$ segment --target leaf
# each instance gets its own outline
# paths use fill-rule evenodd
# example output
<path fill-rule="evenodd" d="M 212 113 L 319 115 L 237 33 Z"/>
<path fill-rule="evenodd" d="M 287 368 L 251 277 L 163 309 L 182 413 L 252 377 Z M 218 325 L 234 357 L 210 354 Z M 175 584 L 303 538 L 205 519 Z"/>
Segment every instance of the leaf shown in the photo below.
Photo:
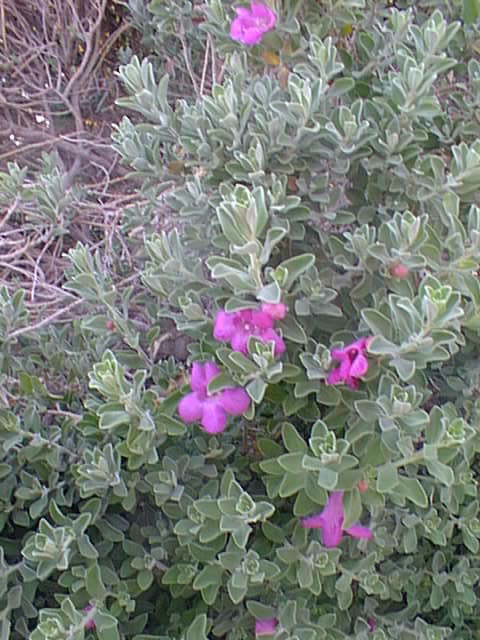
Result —
<path fill-rule="evenodd" d="M 344 499 L 344 519 L 343 528 L 346 529 L 359 521 L 362 513 L 362 505 L 359 489 L 355 489 L 345 494 Z"/>
<path fill-rule="evenodd" d="M 232 585 L 232 581 L 230 580 L 227 585 L 227 590 L 229 595 L 231 599 L 234 604 L 239 604 L 243 600 L 246 595 L 248 590 L 246 586 L 244 587 L 236 587 Z M 191 639 L 194 640 L 194 638 Z"/>
<path fill-rule="evenodd" d="M 317 482 L 319 486 L 325 489 L 331 490 L 335 489 L 338 480 L 338 476 L 337 472 L 331 469 L 325 468 L 321 469 L 318 475 Z"/>
<path fill-rule="evenodd" d="M 279 327 L 281 328 L 283 337 L 290 341 L 294 342 L 298 344 L 306 344 L 308 339 L 304 329 L 291 313 L 286 316 L 286 318 L 279 323 Z"/>
<path fill-rule="evenodd" d="M 185 640 L 208 640 L 206 633 L 207 633 L 207 618 L 206 614 L 202 614 L 197 616 L 189 627 L 185 636 Z"/>
<path fill-rule="evenodd" d="M 302 254 L 288 259 L 282 262 L 277 268 L 279 271 L 286 270 L 288 274 L 284 282 L 282 283 L 285 290 L 289 289 L 298 277 L 304 273 L 315 264 L 315 255 L 306 253 L 308 254 Z"/>
<path fill-rule="evenodd" d="M 308 449 L 307 445 L 304 440 L 299 434 L 295 428 L 291 423 L 285 422 L 282 426 L 282 435 L 283 441 L 287 450 L 292 453 L 298 452 L 303 453 L 308 453 Z"/>
<path fill-rule="evenodd" d="M 222 581 L 223 569 L 221 566 L 215 565 L 208 565 L 197 575 L 193 583 L 193 588 L 196 590 L 201 590 L 207 587 L 214 585 L 220 585 Z"/>
<path fill-rule="evenodd" d="M 246 604 L 247 609 L 250 614 L 254 617 L 258 619 L 265 619 L 274 617 L 276 613 L 276 609 L 274 607 L 270 606 L 252 600 L 248 600 Z"/>
<path fill-rule="evenodd" d="M 463 0 L 463 19 L 466 24 L 473 24 L 479 19 L 480 15 L 480 0 Z"/>
<path fill-rule="evenodd" d="M 374 336 L 382 336 L 390 341 L 393 340 L 393 330 L 394 328 L 390 319 L 386 316 L 375 309 L 364 309 L 361 314 Z"/>
<path fill-rule="evenodd" d="M 298 474 L 303 472 L 302 460 L 303 462 L 303 454 L 299 452 L 294 453 L 290 453 L 280 456 L 277 460 L 280 466 L 286 471 L 290 473 Z"/>
<path fill-rule="evenodd" d="M 269 438 L 259 437 L 256 442 L 257 447 L 261 454 L 267 458 L 273 458 L 278 456 L 282 454 L 283 450 L 280 444 Z"/>
<path fill-rule="evenodd" d="M 451 468 L 440 461 L 431 459 L 427 459 L 425 462 L 427 469 L 431 475 L 438 479 L 439 481 L 448 486 L 454 485 L 455 478 L 454 474 Z"/>
<path fill-rule="evenodd" d="M 266 521 L 261 523 L 261 528 L 263 533 L 267 539 L 275 543 L 279 544 L 283 544 L 285 540 L 286 534 L 284 530 L 280 527 L 271 523 L 271 522 Z"/>
<path fill-rule="evenodd" d="M 154 578 L 152 571 L 148 569 L 144 569 L 138 573 L 137 578 L 137 582 L 139 587 L 143 592 L 149 589 L 153 582 Z"/>
<path fill-rule="evenodd" d="M 256 404 L 260 404 L 262 401 L 268 385 L 262 378 L 257 377 L 253 380 L 247 385 L 246 390 L 249 395 Z"/>
<path fill-rule="evenodd" d="M 297 493 L 304 488 L 305 482 L 305 475 L 301 473 L 296 473 L 294 474 L 288 473 L 284 475 L 278 490 L 280 497 L 288 497 Z"/>
<path fill-rule="evenodd" d="M 77 540 L 78 549 L 81 555 L 89 560 L 94 560 L 98 558 L 98 552 L 94 546 L 91 542 L 89 536 L 85 534 L 80 536 Z"/>
<path fill-rule="evenodd" d="M 391 363 L 396 369 L 400 378 L 405 382 L 408 382 L 413 376 L 415 372 L 415 362 L 406 360 L 402 358 L 396 358 L 391 361 Z"/>
<path fill-rule="evenodd" d="M 93 563 L 86 571 L 85 580 L 85 586 L 90 596 L 93 598 L 101 600 L 105 595 L 106 589 L 103 583 L 99 565 L 97 563 Z"/>
<path fill-rule="evenodd" d="M 371 400 L 359 400 L 354 402 L 355 409 L 361 418 L 366 422 L 372 423 L 374 424 L 377 420 L 378 416 L 383 413 L 379 405 L 375 402 Z"/>
<path fill-rule="evenodd" d="M 96 632 L 98 640 L 120 640 L 120 636 L 118 630 L 118 623 L 116 618 L 109 614 L 97 610 L 95 614 L 94 619 L 96 626 Z"/>
<path fill-rule="evenodd" d="M 388 493 L 394 489 L 398 484 L 399 480 L 398 475 L 398 471 L 394 464 L 390 462 L 380 467 L 378 471 L 376 486 L 377 491 L 381 493 Z"/>
<path fill-rule="evenodd" d="M 422 485 L 418 479 L 404 476 L 398 476 L 399 482 L 397 491 L 402 495 L 418 506 L 424 508 L 428 508 L 428 497 Z"/>

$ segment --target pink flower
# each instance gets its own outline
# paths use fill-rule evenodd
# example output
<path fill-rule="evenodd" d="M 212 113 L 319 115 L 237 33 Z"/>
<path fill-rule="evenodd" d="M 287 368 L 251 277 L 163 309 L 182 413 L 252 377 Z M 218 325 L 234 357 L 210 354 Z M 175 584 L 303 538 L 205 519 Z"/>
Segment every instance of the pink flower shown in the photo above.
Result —
<path fill-rule="evenodd" d="M 370 529 L 357 524 L 352 526 L 346 530 L 343 529 L 344 516 L 343 499 L 344 491 L 336 491 L 330 494 L 326 505 L 321 513 L 302 519 L 302 526 L 306 528 L 318 528 L 322 529 L 323 544 L 327 547 L 335 547 L 339 545 L 342 539 L 344 532 L 356 538 L 372 539 L 373 533 Z"/>
<path fill-rule="evenodd" d="M 271 30 L 275 27 L 277 20 L 277 16 L 269 7 L 262 3 L 258 2 L 251 2 L 250 10 L 244 7 L 235 9 L 237 16 L 232 22 L 230 30 L 230 34 L 233 39 L 249 46 L 254 45 L 259 43 L 265 33 Z"/>
<path fill-rule="evenodd" d="M 257 620 L 255 624 L 255 633 L 257 637 L 259 636 L 272 635 L 275 633 L 278 622 L 276 618 L 270 618 L 272 619 Z"/>
<path fill-rule="evenodd" d="M 86 620 L 84 624 L 84 628 L 87 630 L 92 630 L 96 628 L 96 625 L 94 619 L 88 615 L 87 616 Z M 89 603 L 83 608 L 83 612 L 87 614 L 94 610 L 94 609 L 93 605 Z"/>
<path fill-rule="evenodd" d="M 286 348 L 283 340 L 274 329 L 274 319 L 270 312 L 265 311 L 262 307 L 262 310 L 254 309 L 247 309 L 231 313 L 223 311 L 219 311 L 215 317 L 213 334 L 216 340 L 229 342 L 233 350 L 246 354 L 248 353 L 248 340 L 252 335 L 264 343 L 274 341 L 274 354 L 278 356 L 285 352 Z M 278 309 L 273 312 L 278 314 Z"/>
<path fill-rule="evenodd" d="M 209 382 L 219 374 L 220 370 L 214 362 L 208 362 L 204 364 L 194 363 L 192 368 L 191 381 L 192 392 L 186 395 L 180 402 L 178 406 L 178 412 L 182 420 L 186 423 L 200 421 L 204 430 L 209 433 L 218 433 L 223 431 L 226 426 L 228 415 L 238 416 L 244 413 L 250 405 L 250 398 L 244 389 L 236 387 L 224 389 L 216 393 L 209 394 L 207 389 Z"/>
<path fill-rule="evenodd" d="M 263 312 L 272 317 L 271 318 L 276 320 L 280 319 L 280 320 L 285 318 L 288 310 L 287 306 L 283 303 L 262 303 L 261 310 Z"/>
<path fill-rule="evenodd" d="M 371 617 L 370 616 L 367 620 L 368 628 L 369 626 L 369 631 L 372 632 L 376 630 L 377 626 L 377 622 L 375 618 Z"/>
<path fill-rule="evenodd" d="M 358 389 L 359 385 L 359 378 L 366 374 L 368 367 L 368 361 L 365 353 L 371 338 L 362 338 L 346 346 L 342 349 L 336 349 L 332 350 L 331 355 L 333 359 L 340 361 L 340 365 L 329 374 L 327 378 L 327 384 L 332 384 L 345 383 L 353 389 Z"/>

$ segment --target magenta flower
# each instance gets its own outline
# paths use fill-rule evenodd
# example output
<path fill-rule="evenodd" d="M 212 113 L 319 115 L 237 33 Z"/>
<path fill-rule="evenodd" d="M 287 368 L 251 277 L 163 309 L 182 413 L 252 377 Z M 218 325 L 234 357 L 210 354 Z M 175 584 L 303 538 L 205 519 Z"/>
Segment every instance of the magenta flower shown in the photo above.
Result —
<path fill-rule="evenodd" d="M 96 628 L 96 625 L 94 619 L 87 615 L 86 621 L 85 621 L 84 625 L 84 629 L 88 630 L 92 630 Z M 92 604 L 88 603 L 83 609 L 83 613 L 89 614 L 94 608 Z"/>
<path fill-rule="evenodd" d="M 223 311 L 219 311 L 215 317 L 213 334 L 216 340 L 229 342 L 233 350 L 246 354 L 248 353 L 248 340 L 252 335 L 264 343 L 274 341 L 274 354 L 278 356 L 285 352 L 286 348 L 283 340 L 274 329 L 274 319 L 271 314 L 262 309 L 261 310 L 255 309 L 247 309 L 231 313 Z"/>
<path fill-rule="evenodd" d="M 276 618 L 257 620 L 255 624 L 255 634 L 258 638 L 258 636 L 272 635 L 276 632 L 276 629 L 278 622 Z"/>
<path fill-rule="evenodd" d="M 375 618 L 371 617 L 370 616 L 367 620 L 367 622 L 369 629 L 370 632 L 374 632 L 376 630 L 377 626 L 377 622 Z"/>
<path fill-rule="evenodd" d="M 264 4 L 259 2 L 251 2 L 250 9 L 241 7 L 235 9 L 237 16 L 232 22 L 230 30 L 230 34 L 233 39 L 246 45 L 251 46 L 259 43 L 265 33 L 271 30 L 275 27 L 277 21 L 277 17 L 273 10 Z"/>
<path fill-rule="evenodd" d="M 214 362 L 208 362 L 204 364 L 194 363 L 192 368 L 191 381 L 192 392 L 186 395 L 180 402 L 178 406 L 178 412 L 182 420 L 186 423 L 200 421 L 204 430 L 209 433 L 218 433 L 223 431 L 226 426 L 228 415 L 238 416 L 244 413 L 250 405 L 250 398 L 244 389 L 238 387 L 224 389 L 216 393 L 209 394 L 207 389 L 209 382 L 219 374 L 220 370 Z"/>
<path fill-rule="evenodd" d="M 323 544 L 327 547 L 335 547 L 339 545 L 345 532 L 355 538 L 371 539 L 374 533 L 368 528 L 356 524 L 345 530 L 343 528 L 344 516 L 343 499 L 344 491 L 336 491 L 330 494 L 326 505 L 321 513 L 302 519 L 301 523 L 304 528 L 318 528 L 322 529 Z"/>
<path fill-rule="evenodd" d="M 345 383 L 353 389 L 358 389 L 359 385 L 359 378 L 366 374 L 368 367 L 368 361 L 365 353 L 371 338 L 362 338 L 346 346 L 342 349 L 333 349 L 331 355 L 333 359 L 340 361 L 340 365 L 329 374 L 326 381 L 327 384 L 332 384 Z"/>

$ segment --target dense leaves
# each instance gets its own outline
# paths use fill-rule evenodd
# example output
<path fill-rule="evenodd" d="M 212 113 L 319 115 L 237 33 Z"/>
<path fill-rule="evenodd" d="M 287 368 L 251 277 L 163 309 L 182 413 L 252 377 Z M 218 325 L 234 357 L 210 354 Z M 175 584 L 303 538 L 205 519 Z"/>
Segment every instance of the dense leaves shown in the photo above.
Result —
<path fill-rule="evenodd" d="M 27 331 L 28 307 L 21 291 L 0 290 L 0 491 L 0 640 L 82 640 L 253 639 L 256 627 L 275 629 L 275 640 L 374 639 L 472 640 L 478 637 L 480 520 L 478 491 L 480 294 L 480 120 L 479 8 L 477 2 L 380 2 L 373 0 L 274 2 L 278 23 L 254 47 L 245 47 L 229 37 L 234 5 L 210 0 L 200 21 L 191 2 L 129 2 L 144 39 L 159 51 L 188 43 L 196 66 L 206 46 L 225 64 L 221 73 L 215 66 L 212 90 L 173 98 L 189 69 L 169 79 L 162 53 L 119 68 L 126 95 L 118 103 L 130 112 L 116 127 L 114 147 L 139 181 L 142 207 L 125 210 L 124 242 L 132 242 L 141 273 L 132 283 L 122 262 L 107 269 L 101 254 L 81 244 L 70 250 L 66 289 L 83 301 L 84 318 L 68 325 Z M 189 378 L 193 363 L 213 362 L 219 367 L 201 388 L 202 411 L 239 386 L 248 394 L 241 410 L 230 411 L 224 432 L 207 433 L 189 412 L 185 425 L 176 409 L 194 387 Z M 26 176 L 13 166 L 0 177 L 3 195 L 39 201 L 39 217 L 52 223 L 53 203 L 41 200 L 40 186 L 59 182 L 56 172 L 26 188 Z M 157 357 L 169 330 L 188 336 L 187 359 Z M 218 313 L 242 320 L 242 344 L 218 335 Z M 335 544 L 325 544 L 324 532 L 331 495 L 337 496 Z M 158 230 L 158 206 L 169 213 L 172 230 Z M 264 309 L 282 304 L 282 313 L 266 321 Z M 361 525 L 374 536 L 341 536 Z M 303 525 L 321 512 L 321 531 Z M 144 240 L 130 233 L 136 223 L 143 225 Z"/>

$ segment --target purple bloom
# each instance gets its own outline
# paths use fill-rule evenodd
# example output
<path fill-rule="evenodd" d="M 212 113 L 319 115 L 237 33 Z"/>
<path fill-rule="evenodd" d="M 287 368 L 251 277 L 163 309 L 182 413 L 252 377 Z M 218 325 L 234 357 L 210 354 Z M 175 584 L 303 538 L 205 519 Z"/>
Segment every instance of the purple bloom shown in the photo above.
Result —
<path fill-rule="evenodd" d="M 252 335 L 263 342 L 274 341 L 274 354 L 277 356 L 281 355 L 286 349 L 284 341 L 273 328 L 274 324 L 274 319 L 271 314 L 263 310 L 249 309 L 233 312 L 219 311 L 215 317 L 213 334 L 216 340 L 229 342 L 233 350 L 246 354 L 248 353 L 248 340 Z"/>
<path fill-rule="evenodd" d="M 259 2 L 251 2 L 250 10 L 244 7 L 235 9 L 237 16 L 232 22 L 230 30 L 230 34 L 233 39 L 249 46 L 254 45 L 259 43 L 265 33 L 271 30 L 275 27 L 277 21 L 277 17 L 273 10 L 264 4 Z"/>
<path fill-rule="evenodd" d="M 214 362 L 208 362 L 204 364 L 194 363 L 192 368 L 191 381 L 192 392 L 186 395 L 180 402 L 178 406 L 178 412 L 182 420 L 186 423 L 200 421 L 204 430 L 209 433 L 218 433 L 223 431 L 226 426 L 228 415 L 238 416 L 244 413 L 250 405 L 250 398 L 244 389 L 238 387 L 224 389 L 216 393 L 209 394 L 207 389 L 209 382 L 219 374 L 220 370 Z"/>
<path fill-rule="evenodd" d="M 333 359 L 340 361 L 340 365 L 329 374 L 327 378 L 327 384 L 332 384 L 345 383 L 353 389 L 358 389 L 359 385 L 359 378 L 366 374 L 368 367 L 368 361 L 365 353 L 371 338 L 362 338 L 346 346 L 342 349 L 336 349 L 332 350 L 331 355 Z"/>
<path fill-rule="evenodd" d="M 88 603 L 83 609 L 83 611 L 88 615 L 84 624 L 84 628 L 87 630 L 92 630 L 96 628 L 96 625 L 94 619 L 89 615 L 90 613 L 94 608 L 92 604 Z"/>
<path fill-rule="evenodd" d="M 377 622 L 375 618 L 371 617 L 370 616 L 367 620 L 367 622 L 369 629 L 370 632 L 374 632 L 376 630 L 377 626 Z"/>
<path fill-rule="evenodd" d="M 344 491 L 336 491 L 330 494 L 326 505 L 321 513 L 302 519 L 301 524 L 306 528 L 321 528 L 322 532 L 323 544 L 327 547 L 335 547 L 339 545 L 342 539 L 344 532 L 356 538 L 372 539 L 374 533 L 368 528 L 356 524 L 345 530 L 343 528 L 344 516 L 343 499 Z"/>
<path fill-rule="evenodd" d="M 276 629 L 278 622 L 276 618 L 257 620 L 255 624 L 255 634 L 258 638 L 258 636 L 272 635 L 276 632 Z"/>

